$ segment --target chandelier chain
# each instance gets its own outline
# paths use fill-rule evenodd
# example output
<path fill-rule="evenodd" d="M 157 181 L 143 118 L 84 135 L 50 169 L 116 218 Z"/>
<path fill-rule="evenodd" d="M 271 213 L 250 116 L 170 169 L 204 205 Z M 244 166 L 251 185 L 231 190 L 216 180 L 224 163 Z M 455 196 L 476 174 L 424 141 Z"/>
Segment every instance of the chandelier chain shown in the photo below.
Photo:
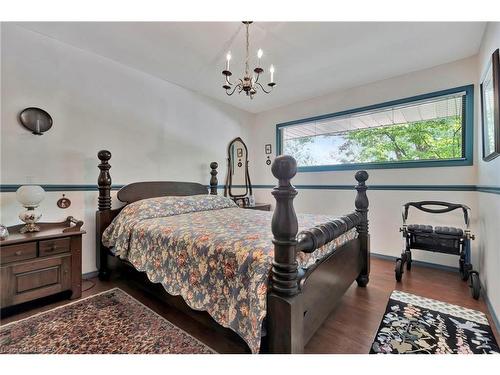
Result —
<path fill-rule="evenodd" d="M 245 69 L 245 73 L 248 77 L 249 73 L 249 25 L 247 22 L 246 27 L 246 56 Z"/>

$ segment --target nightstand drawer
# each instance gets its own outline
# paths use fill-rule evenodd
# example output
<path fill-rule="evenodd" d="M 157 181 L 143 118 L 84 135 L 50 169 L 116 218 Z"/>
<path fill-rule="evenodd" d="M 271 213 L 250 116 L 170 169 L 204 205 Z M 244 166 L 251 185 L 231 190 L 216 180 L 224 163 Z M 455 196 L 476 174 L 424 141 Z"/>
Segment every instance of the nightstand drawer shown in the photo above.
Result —
<path fill-rule="evenodd" d="M 2 293 L 1 294 L 1 303 L 2 307 L 21 303 L 71 289 L 71 255 L 61 255 L 59 256 L 42 259 L 5 266 L 0 268 L 1 273 L 0 277 Z"/>
<path fill-rule="evenodd" d="M 45 287 L 50 285 L 57 284 L 59 280 L 59 266 L 54 266 L 52 267 L 45 268 L 38 270 L 36 270 L 16 275 L 16 293 L 22 293 L 30 290 L 37 289 L 41 287 Z"/>
<path fill-rule="evenodd" d="M 37 254 L 36 249 L 36 241 L 31 243 L 19 244 L 20 245 L 2 246 L 0 253 L 0 263 L 3 264 L 18 261 L 35 258 Z"/>
<path fill-rule="evenodd" d="M 50 240 L 40 241 L 39 244 L 39 256 L 41 257 L 61 253 L 70 252 L 70 238 L 63 238 L 61 239 Z"/>

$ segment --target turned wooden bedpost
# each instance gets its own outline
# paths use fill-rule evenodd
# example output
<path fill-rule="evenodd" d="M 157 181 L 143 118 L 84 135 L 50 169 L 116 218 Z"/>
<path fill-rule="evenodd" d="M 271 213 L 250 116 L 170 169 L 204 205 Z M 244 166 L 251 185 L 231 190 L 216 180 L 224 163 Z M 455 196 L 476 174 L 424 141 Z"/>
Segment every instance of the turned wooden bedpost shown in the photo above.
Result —
<path fill-rule="evenodd" d="M 111 195 L 110 195 L 112 180 L 109 171 L 111 167 L 108 162 L 111 157 L 111 153 L 106 150 L 100 150 L 97 155 L 101 163 L 97 166 L 100 170 L 98 181 L 98 188 L 99 192 L 98 203 L 98 207 L 99 211 L 111 209 Z"/>
<path fill-rule="evenodd" d="M 290 156 L 285 155 L 276 157 L 272 166 L 272 173 L 279 181 L 278 185 L 273 189 L 272 193 L 276 200 L 276 207 L 272 219 L 272 228 L 274 248 L 274 259 L 271 274 L 270 292 L 268 296 L 268 310 L 269 350 L 273 353 L 303 353 L 303 321 L 302 300 L 298 290 L 298 265 L 296 259 L 296 254 L 298 223 L 293 204 L 293 200 L 298 193 L 290 182 L 297 172 L 297 164 L 294 158 Z"/>
<path fill-rule="evenodd" d="M 360 246 L 362 261 L 362 268 L 360 274 L 356 280 L 359 286 L 364 287 L 368 284 L 369 280 L 370 264 L 370 247 L 368 227 L 368 211 L 369 201 L 366 193 L 367 187 L 365 183 L 370 175 L 365 171 L 359 171 L 354 175 L 358 183 L 356 187 L 357 193 L 355 201 L 356 212 L 360 213 L 362 216 L 362 221 L 357 227 L 360 242 Z"/>
<path fill-rule="evenodd" d="M 107 261 L 107 254 L 106 250 L 103 246 L 100 237 L 104 228 L 101 228 L 102 223 L 101 218 L 101 211 L 111 210 L 111 186 L 112 182 L 109 170 L 111 167 L 108 162 L 111 157 L 111 153 L 106 150 L 100 150 L 97 155 L 100 161 L 98 165 L 100 171 L 97 183 L 99 192 L 98 201 L 98 211 L 96 214 L 96 261 L 99 274 L 99 279 L 104 280 L 109 279 L 109 271 Z"/>
<path fill-rule="evenodd" d="M 217 195 L 217 191 L 218 181 L 217 177 L 216 177 L 218 173 L 217 169 L 218 167 L 218 163 L 216 162 L 212 162 L 211 164 L 210 162 L 211 173 L 210 171 L 211 176 L 210 183 L 210 195 Z"/>

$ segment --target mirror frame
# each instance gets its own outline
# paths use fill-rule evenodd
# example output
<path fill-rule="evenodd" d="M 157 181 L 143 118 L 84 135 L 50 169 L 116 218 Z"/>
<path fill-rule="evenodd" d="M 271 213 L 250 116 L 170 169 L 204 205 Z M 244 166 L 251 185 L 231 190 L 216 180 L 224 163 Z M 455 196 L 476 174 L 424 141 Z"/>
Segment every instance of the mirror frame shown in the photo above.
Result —
<path fill-rule="evenodd" d="M 228 196 L 233 199 L 238 198 L 242 198 L 252 194 L 252 187 L 249 174 L 248 163 L 248 149 L 245 143 L 241 137 L 237 137 L 230 141 L 227 150 L 227 174 L 226 183 L 224 189 L 224 196 Z M 235 142 L 240 142 L 243 146 L 245 150 L 245 159 L 244 163 L 245 173 L 245 187 L 246 189 L 244 194 L 237 194 L 235 195 L 231 193 L 232 179 L 231 166 L 232 156 L 231 152 L 231 148 Z"/>
<path fill-rule="evenodd" d="M 488 64 L 480 85 L 481 101 L 482 152 L 483 154 L 483 160 L 487 162 L 492 160 L 499 156 L 500 156 L 500 49 L 496 49 L 493 53 L 490 61 Z M 490 77 L 493 91 L 493 113 L 491 114 L 493 118 L 493 134 L 489 134 L 485 123 L 486 111 L 484 89 L 484 84 L 488 78 L 487 76 L 489 72 L 491 75 Z M 492 137 L 494 142 L 492 150 L 487 150 L 486 143 L 489 142 L 489 137 Z"/>

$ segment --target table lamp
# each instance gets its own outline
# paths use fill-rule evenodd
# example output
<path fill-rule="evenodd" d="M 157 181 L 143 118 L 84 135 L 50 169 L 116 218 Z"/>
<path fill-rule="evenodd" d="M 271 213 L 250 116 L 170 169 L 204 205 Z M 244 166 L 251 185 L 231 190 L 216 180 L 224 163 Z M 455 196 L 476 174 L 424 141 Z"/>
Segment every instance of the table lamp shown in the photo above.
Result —
<path fill-rule="evenodd" d="M 20 233 L 35 232 L 41 231 L 40 229 L 36 224 L 42 215 L 39 211 L 35 210 L 44 198 L 45 193 L 44 189 L 40 186 L 36 185 L 23 185 L 17 189 L 16 193 L 16 197 L 19 202 L 26 208 L 26 211 L 20 212 L 19 217 L 26 225 L 20 229 Z"/>

